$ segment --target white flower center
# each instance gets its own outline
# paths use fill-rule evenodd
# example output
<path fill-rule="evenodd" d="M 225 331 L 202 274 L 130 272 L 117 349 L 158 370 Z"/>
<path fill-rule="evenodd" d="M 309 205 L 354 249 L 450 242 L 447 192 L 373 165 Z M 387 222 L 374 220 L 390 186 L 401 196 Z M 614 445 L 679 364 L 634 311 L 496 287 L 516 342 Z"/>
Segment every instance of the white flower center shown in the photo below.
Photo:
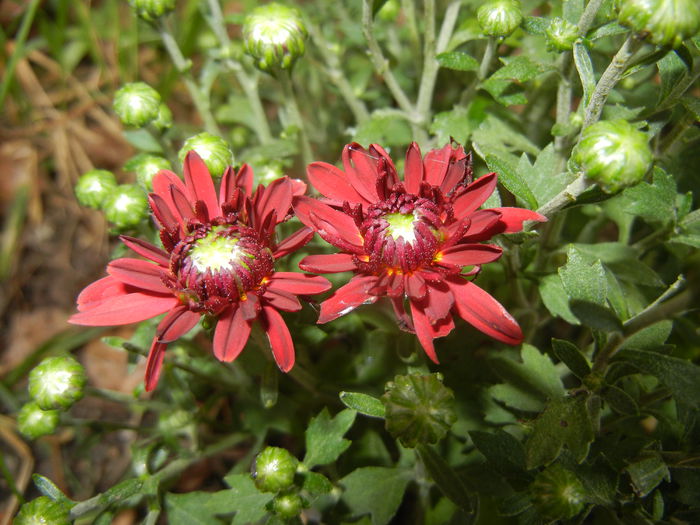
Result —
<path fill-rule="evenodd" d="M 384 216 L 384 218 L 388 223 L 387 233 L 396 241 L 399 237 L 403 237 L 404 241 L 408 243 L 412 243 L 416 240 L 414 225 L 416 218 L 413 214 L 390 213 Z"/>
<path fill-rule="evenodd" d="M 190 251 L 189 256 L 194 266 L 198 272 L 203 273 L 209 270 L 214 272 L 222 270 L 229 271 L 233 269 L 234 265 L 241 264 L 241 257 L 251 256 L 238 245 L 238 239 L 217 235 L 214 230 L 205 237 L 197 241 L 194 246 Z"/>

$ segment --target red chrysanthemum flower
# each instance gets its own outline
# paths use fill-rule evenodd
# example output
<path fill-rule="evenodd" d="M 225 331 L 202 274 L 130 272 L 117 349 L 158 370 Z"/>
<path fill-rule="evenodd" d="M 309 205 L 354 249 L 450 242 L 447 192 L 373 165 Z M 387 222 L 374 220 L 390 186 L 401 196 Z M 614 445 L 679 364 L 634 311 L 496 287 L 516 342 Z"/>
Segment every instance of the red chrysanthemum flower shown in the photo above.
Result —
<path fill-rule="evenodd" d="M 497 245 L 479 243 L 499 234 L 520 231 L 525 220 L 546 221 L 545 217 L 527 209 L 513 208 L 479 209 L 496 188 L 497 174 L 491 173 L 472 181 L 471 158 L 462 147 L 454 148 L 450 145 L 431 151 L 422 159 L 419 147 L 414 143 L 407 150 L 404 181 L 399 180 L 395 166 L 384 149 L 375 144 L 367 151 L 358 144 L 346 145 L 342 156 L 344 171 L 324 162 L 311 163 L 307 170 L 309 181 L 326 198 L 325 202 L 303 196 L 294 197 L 294 210 L 302 222 L 314 230 L 325 240 L 340 249 L 340 253 L 308 256 L 301 261 L 300 268 L 314 273 L 355 272 L 355 276 L 321 304 L 319 323 L 325 323 L 346 314 L 362 304 L 374 303 L 382 295 L 390 298 L 401 327 L 415 333 L 430 359 L 437 362 L 433 339 L 447 335 L 454 328 L 453 313 L 457 314 L 480 331 L 509 345 L 522 342 L 522 333 L 517 323 L 501 304 L 471 281 L 482 265 L 499 259 L 502 251 Z"/>
<path fill-rule="evenodd" d="M 149 201 L 158 225 L 164 250 L 138 239 L 122 236 L 121 240 L 136 253 L 147 259 L 123 258 L 112 261 L 107 268 L 108 275 L 85 288 L 78 297 L 78 312 L 69 321 L 78 325 L 107 326 L 139 322 L 167 312 L 158 325 L 148 358 L 145 383 L 147 390 L 152 390 L 157 383 L 166 347 L 195 326 L 203 313 L 218 317 L 213 340 L 214 355 L 222 361 L 232 361 L 238 356 L 249 338 L 252 323 L 257 320 L 267 334 L 275 360 L 282 371 L 289 371 L 294 363 L 294 347 L 290 333 L 278 310 L 290 312 L 302 309 L 297 296 L 318 294 L 330 290 L 330 283 L 322 277 L 292 272 L 275 272 L 275 260 L 294 251 L 309 241 L 314 233 L 306 227 L 279 243 L 274 242 L 275 227 L 290 217 L 293 196 L 303 194 L 306 185 L 283 177 L 252 192 L 253 178 L 252 168 L 244 164 L 236 174 L 230 166 L 222 177 L 218 197 L 211 177 L 204 163 L 196 153 L 190 152 L 184 162 L 184 183 L 174 172 L 162 171 L 153 179 L 154 192 L 150 194 Z"/>

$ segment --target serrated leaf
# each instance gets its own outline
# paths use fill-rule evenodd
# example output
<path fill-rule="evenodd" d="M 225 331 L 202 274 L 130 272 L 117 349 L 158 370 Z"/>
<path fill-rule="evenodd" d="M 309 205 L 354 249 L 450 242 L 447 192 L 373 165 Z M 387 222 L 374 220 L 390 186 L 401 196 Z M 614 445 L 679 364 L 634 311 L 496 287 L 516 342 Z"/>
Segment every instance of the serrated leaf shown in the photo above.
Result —
<path fill-rule="evenodd" d="M 625 201 L 625 209 L 627 213 L 640 216 L 648 222 L 666 224 L 675 220 L 676 185 L 672 175 L 668 174 L 661 168 L 655 167 L 653 174 L 653 184 L 643 182 L 627 189 L 622 194 Z"/>
<path fill-rule="evenodd" d="M 639 409 L 635 400 L 626 392 L 617 386 L 611 385 L 605 388 L 603 392 L 603 398 L 615 412 L 625 415 L 636 415 L 639 413 Z"/>
<path fill-rule="evenodd" d="M 567 252 L 567 263 L 558 270 L 563 286 L 571 300 L 587 301 L 596 304 L 605 305 L 606 291 L 606 280 L 604 271 L 602 265 L 599 260 L 592 264 L 588 262 L 574 245 L 569 245 Z"/>
<path fill-rule="evenodd" d="M 551 342 L 554 354 L 559 359 L 578 377 L 582 379 L 589 374 L 591 370 L 590 365 L 587 359 L 581 352 L 578 347 L 569 341 L 553 338 Z"/>
<path fill-rule="evenodd" d="M 221 521 L 218 516 L 235 514 L 232 525 L 242 525 L 255 522 L 267 514 L 265 506 L 274 495 L 259 493 L 249 475 L 227 476 L 227 483 L 237 485 L 231 489 L 215 492 L 196 491 L 182 494 L 169 493 L 165 495 L 165 501 L 168 523 L 172 525 L 220 525 Z"/>
<path fill-rule="evenodd" d="M 347 409 L 340 412 L 334 418 L 330 417 L 328 410 L 324 408 L 316 417 L 311 420 L 306 431 L 306 453 L 303 463 L 309 468 L 319 465 L 324 465 L 335 461 L 352 443 L 342 437 L 353 424 L 356 414 L 355 410 Z"/>
<path fill-rule="evenodd" d="M 621 348 L 630 348 L 640 350 L 646 350 L 653 351 L 665 344 L 670 334 L 673 327 L 673 321 L 669 320 L 662 320 L 647 327 L 632 335 L 626 339 Z"/>
<path fill-rule="evenodd" d="M 595 89 L 596 83 L 592 62 L 588 50 L 582 42 L 575 42 L 573 49 L 573 55 L 576 68 L 577 69 L 583 90 L 583 103 L 586 107 L 590 101 L 591 95 Z"/>
<path fill-rule="evenodd" d="M 686 63 L 675 53 L 668 53 L 661 59 L 657 63 L 660 79 L 661 77 L 661 87 L 658 100 L 658 105 L 665 101 L 673 91 L 675 86 L 680 83 L 683 78 L 687 75 L 688 71 Z"/>
<path fill-rule="evenodd" d="M 319 473 L 311 471 L 307 471 L 302 474 L 303 478 L 303 489 L 315 496 L 329 493 L 333 489 L 333 485 L 327 477 Z"/>
<path fill-rule="evenodd" d="M 645 497 L 660 484 L 663 480 L 670 481 L 670 473 L 666 464 L 657 452 L 648 452 L 645 457 L 627 466 L 624 470 L 629 474 L 635 493 L 640 497 Z"/>
<path fill-rule="evenodd" d="M 213 494 L 220 499 L 220 505 L 229 507 L 226 513 L 236 512 L 230 525 L 245 525 L 256 522 L 267 514 L 266 505 L 273 499 L 274 495 L 260 492 L 249 474 L 229 474 L 224 479 L 230 490 L 221 491 Z"/>
<path fill-rule="evenodd" d="M 526 182 L 539 204 L 547 202 L 552 198 L 563 190 L 573 179 L 576 175 L 569 173 L 555 173 L 558 163 L 553 144 L 551 143 L 541 150 L 535 160 L 534 165 L 530 164 L 526 156 L 522 155 L 518 164 L 517 169 L 518 174 L 522 180 Z"/>
<path fill-rule="evenodd" d="M 697 97 L 689 96 L 685 96 L 681 98 L 681 102 L 687 111 L 688 111 L 692 114 L 696 122 L 700 121 L 700 101 Z"/>
<path fill-rule="evenodd" d="M 491 386 L 488 390 L 490 396 L 509 407 L 519 410 L 529 412 L 538 412 L 542 410 L 544 404 L 540 396 L 524 390 L 509 384 L 504 383 Z"/>
<path fill-rule="evenodd" d="M 538 205 L 537 200 L 525 181 L 519 175 L 515 166 L 512 166 L 500 158 L 492 155 L 487 155 L 485 160 L 490 170 L 498 173 L 498 180 L 507 190 L 527 204 L 530 209 L 537 209 Z"/>
<path fill-rule="evenodd" d="M 359 125 L 354 135 L 354 140 L 361 144 L 369 144 L 376 143 L 383 144 L 387 146 L 394 146 L 403 145 L 411 141 L 411 134 L 410 127 L 406 120 L 395 115 L 378 112 L 374 112 L 369 119 Z"/>
<path fill-rule="evenodd" d="M 533 35 L 541 36 L 545 34 L 545 31 L 549 25 L 550 21 L 548 18 L 531 16 L 526 16 L 523 21 L 522 26 L 525 31 Z"/>
<path fill-rule="evenodd" d="M 525 445 L 526 455 L 526 461 L 528 469 L 549 464 L 557 459 L 565 444 L 575 460 L 580 463 L 587 456 L 590 444 L 594 438 L 594 428 L 587 407 L 587 397 L 583 395 L 579 396 L 552 400 L 542 414 L 535 420 L 533 430 Z"/>
<path fill-rule="evenodd" d="M 526 57 L 521 55 L 508 60 L 505 66 L 498 70 L 482 83 L 482 87 L 487 91 L 500 103 L 507 106 L 510 105 L 527 103 L 527 99 L 522 93 L 518 85 L 535 78 L 549 68 L 541 64 L 533 61 Z"/>
<path fill-rule="evenodd" d="M 492 115 L 488 115 L 486 118 L 473 133 L 473 141 L 475 149 L 479 155 L 483 158 L 488 154 L 498 154 L 501 152 L 524 152 L 534 156 L 538 155 L 540 150 L 527 136 L 515 130 L 508 124 Z"/>
<path fill-rule="evenodd" d="M 342 498 L 356 517 L 370 513 L 372 525 L 386 525 L 395 514 L 402 500 L 406 486 L 413 476 L 409 470 L 383 467 L 363 467 L 357 469 L 340 480 L 340 484 L 345 488 Z"/>
<path fill-rule="evenodd" d="M 463 107 L 455 107 L 454 109 L 436 114 L 430 127 L 430 132 L 436 135 L 440 143 L 448 143 L 451 137 L 458 142 L 463 144 L 467 142 L 476 124 L 470 117 L 469 111 Z"/>
<path fill-rule="evenodd" d="M 584 0 L 563 0 L 563 15 L 564 19 L 573 24 L 577 24 L 583 11 Z"/>
<path fill-rule="evenodd" d="M 622 332 L 622 323 L 613 310 L 605 306 L 587 301 L 572 299 L 570 302 L 570 307 L 573 314 L 580 320 L 582 324 L 596 330 L 607 332 Z"/>
<path fill-rule="evenodd" d="M 450 69 L 461 71 L 473 71 L 479 69 L 479 62 L 474 58 L 466 53 L 462 52 L 453 51 L 437 54 L 436 59 L 441 66 Z"/>
<path fill-rule="evenodd" d="M 501 473 L 506 475 L 516 473 L 520 473 L 525 471 L 525 452 L 521 443 L 509 433 L 499 429 L 495 432 L 471 431 L 469 433 L 474 445 L 494 468 Z"/>
<path fill-rule="evenodd" d="M 577 318 L 574 316 L 569 307 L 569 298 L 558 274 L 551 274 L 540 279 L 539 290 L 540 296 L 545 306 L 551 315 L 562 318 L 571 324 L 580 324 Z"/>
<path fill-rule="evenodd" d="M 621 360 L 631 364 L 641 371 L 654 376 L 658 378 L 660 382 L 670 390 L 677 401 L 696 409 L 700 406 L 700 367 L 688 361 L 654 352 L 644 350 L 624 349 L 617 354 L 617 360 Z"/>
<path fill-rule="evenodd" d="M 341 391 L 339 395 L 341 401 L 347 407 L 367 416 L 371 417 L 384 418 L 385 416 L 385 408 L 381 400 L 367 394 Z"/>

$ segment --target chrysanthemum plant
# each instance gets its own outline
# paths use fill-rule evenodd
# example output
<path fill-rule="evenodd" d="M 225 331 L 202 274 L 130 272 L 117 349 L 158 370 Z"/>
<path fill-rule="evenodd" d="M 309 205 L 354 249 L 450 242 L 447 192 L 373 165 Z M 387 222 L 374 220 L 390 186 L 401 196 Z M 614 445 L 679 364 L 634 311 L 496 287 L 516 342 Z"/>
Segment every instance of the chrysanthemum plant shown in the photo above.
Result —
<path fill-rule="evenodd" d="M 142 47 L 158 60 L 141 65 L 156 84 L 130 83 L 118 90 L 114 107 L 139 155 L 119 176 L 92 172 L 77 186 L 79 202 L 105 211 L 119 240 L 104 274 L 80 292 L 71 324 L 90 326 L 131 325 L 131 338 L 104 337 L 106 343 L 128 351 L 144 382 L 130 397 L 96 391 L 145 416 L 131 438 L 132 468 L 108 491 L 76 502 L 70 496 L 86 492 L 78 478 L 60 489 L 44 476 L 34 476 L 42 497 L 24 507 L 18 521 L 44 514 L 85 523 L 105 523 L 132 506 L 147 524 L 236 523 L 691 523 L 700 520 L 700 384 L 697 296 L 700 212 L 697 208 L 700 160 L 700 9 L 694 0 L 438 1 L 434 0 L 258 3 L 129 0 L 141 20 Z M 99 438 L 81 426 L 69 447 L 88 455 Z M 54 410 L 51 429 L 32 430 L 33 412 L 20 421 L 31 438 L 56 430 Z M 193 484 L 190 472 L 216 464 Z"/>

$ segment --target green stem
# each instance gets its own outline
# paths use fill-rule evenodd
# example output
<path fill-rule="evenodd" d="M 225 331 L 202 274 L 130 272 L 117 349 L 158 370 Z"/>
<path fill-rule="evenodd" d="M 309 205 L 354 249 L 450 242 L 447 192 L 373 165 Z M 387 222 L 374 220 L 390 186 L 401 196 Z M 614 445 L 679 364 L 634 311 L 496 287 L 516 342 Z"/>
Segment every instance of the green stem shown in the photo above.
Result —
<path fill-rule="evenodd" d="M 659 141 L 656 154 L 660 156 L 666 153 L 685 133 L 696 121 L 695 117 L 692 114 L 688 112 L 681 117 L 673 126 L 669 132 Z"/>
<path fill-rule="evenodd" d="M 221 132 L 211 111 L 210 103 L 208 95 L 203 91 L 194 79 L 191 72 L 191 62 L 184 57 L 174 37 L 164 22 L 159 22 L 157 28 L 162 41 L 175 67 L 180 74 L 186 86 L 194 104 L 199 114 L 204 122 L 205 129 L 209 132 L 216 135 L 221 136 Z"/>
<path fill-rule="evenodd" d="M 589 187 L 584 175 L 581 174 L 563 190 L 538 209 L 537 212 L 547 217 L 549 217 L 569 204 L 575 202 L 578 197 L 582 193 Z"/>
<path fill-rule="evenodd" d="M 0 107 L 4 107 L 4 101 L 13 78 L 18 61 L 22 58 L 24 51 L 24 45 L 27 38 L 41 0 L 31 0 L 25 12 L 14 43 L 14 48 L 11 56 L 5 67 L 2 83 L 0 86 Z"/>
<path fill-rule="evenodd" d="M 579 30 L 579 35 L 585 36 L 593 23 L 596 15 L 604 0 L 592 0 L 589 1 L 580 18 L 577 25 Z"/>
<path fill-rule="evenodd" d="M 291 73 L 285 70 L 279 72 L 278 77 L 282 87 L 285 97 L 286 108 L 291 121 L 296 125 L 299 131 L 302 153 L 303 162 L 305 166 L 309 164 L 313 161 L 313 153 L 306 129 L 305 124 L 300 112 L 295 91 L 291 79 Z"/>
<path fill-rule="evenodd" d="M 557 63 L 560 77 L 557 89 L 556 108 L 556 123 L 562 126 L 566 126 L 569 122 L 571 113 L 572 95 L 572 85 L 573 71 L 570 51 L 560 55 Z M 558 167 L 557 172 L 560 172 L 563 168 L 567 158 L 568 140 L 568 136 L 556 136 L 554 139 L 554 145 L 558 160 Z"/>
<path fill-rule="evenodd" d="M 599 120 L 601 114 L 606 101 L 610 92 L 617 83 L 622 77 L 627 68 L 629 62 L 641 45 L 641 41 L 636 38 L 635 34 L 630 33 L 619 50 L 614 57 L 596 85 L 588 105 L 585 109 L 582 130 Z"/>
<path fill-rule="evenodd" d="M 478 73 L 478 80 L 479 82 L 485 79 L 489 72 L 493 59 L 496 54 L 497 46 L 497 39 L 491 35 L 488 39 L 486 47 L 482 59 Z"/>
<path fill-rule="evenodd" d="M 225 59 L 224 63 L 234 74 L 245 94 L 254 117 L 252 122 L 254 131 L 262 144 L 269 144 L 272 140 L 272 136 L 266 114 L 259 94 L 258 85 L 258 81 L 259 77 L 257 73 L 248 74 L 243 68 L 239 62 L 231 59 Z M 220 43 L 223 48 L 230 49 L 231 42 L 223 22 L 223 14 L 218 0 L 208 0 L 210 15 L 205 17 Z"/>

